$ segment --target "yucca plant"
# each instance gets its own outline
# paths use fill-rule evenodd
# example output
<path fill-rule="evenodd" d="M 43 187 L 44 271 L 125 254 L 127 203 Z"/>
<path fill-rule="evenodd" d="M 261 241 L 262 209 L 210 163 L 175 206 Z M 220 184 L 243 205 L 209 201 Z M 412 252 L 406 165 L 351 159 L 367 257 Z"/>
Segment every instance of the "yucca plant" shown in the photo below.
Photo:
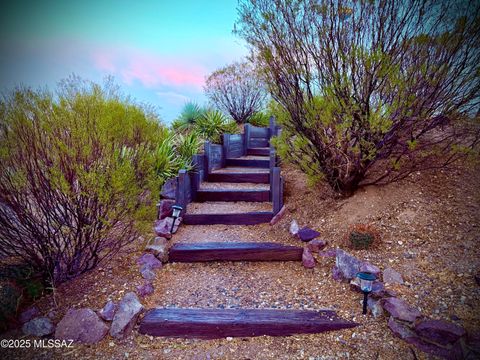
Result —
<path fill-rule="evenodd" d="M 196 123 L 205 113 L 205 109 L 204 109 L 196 103 L 192 102 L 188 102 L 183 107 L 179 117 L 172 122 L 172 128 L 176 130 L 183 131 L 191 129 Z"/>
<path fill-rule="evenodd" d="M 177 154 L 175 150 L 173 138 L 172 136 L 167 138 L 160 144 L 158 146 L 155 153 L 155 171 L 158 177 L 162 179 L 168 179 L 173 177 L 177 175 L 178 170 L 180 166 L 180 158 Z"/>
<path fill-rule="evenodd" d="M 203 139 L 208 140 L 214 143 L 221 143 L 221 135 L 224 133 L 237 133 L 238 129 L 237 124 L 233 121 L 228 119 L 226 115 L 221 112 L 217 110 L 208 110 L 201 118 L 196 121 L 195 130 Z"/>
<path fill-rule="evenodd" d="M 175 150 L 179 157 L 181 165 L 183 169 L 191 169 L 192 165 L 192 159 L 194 155 L 198 153 L 201 145 L 201 141 L 196 132 L 191 132 L 185 135 L 179 134 L 175 137 Z"/>

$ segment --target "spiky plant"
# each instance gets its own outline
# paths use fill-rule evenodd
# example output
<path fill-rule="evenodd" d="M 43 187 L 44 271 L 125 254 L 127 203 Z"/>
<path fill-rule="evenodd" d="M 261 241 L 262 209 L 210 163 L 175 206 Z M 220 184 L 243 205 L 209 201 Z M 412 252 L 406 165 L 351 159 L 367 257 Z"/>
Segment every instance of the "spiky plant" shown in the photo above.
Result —
<path fill-rule="evenodd" d="M 221 135 L 224 133 L 234 133 L 238 132 L 238 128 L 235 122 L 228 119 L 226 115 L 221 112 L 217 110 L 208 110 L 201 118 L 197 120 L 195 126 L 195 130 L 203 139 L 208 140 L 214 143 L 221 143 Z"/>
<path fill-rule="evenodd" d="M 175 137 L 175 149 L 180 159 L 181 164 L 183 169 L 190 169 L 192 166 L 192 159 L 194 155 L 198 153 L 200 148 L 201 142 L 196 132 L 191 132 L 185 135 L 179 134 Z"/>
<path fill-rule="evenodd" d="M 247 122 L 255 126 L 260 127 L 267 127 L 269 126 L 270 118 L 269 114 L 268 114 L 264 112 L 255 112 L 253 115 L 248 118 Z"/>
<path fill-rule="evenodd" d="M 183 131 L 191 129 L 200 118 L 205 114 L 205 110 L 195 102 L 188 102 L 183 107 L 179 117 L 173 121 L 172 126 L 173 129 Z"/>

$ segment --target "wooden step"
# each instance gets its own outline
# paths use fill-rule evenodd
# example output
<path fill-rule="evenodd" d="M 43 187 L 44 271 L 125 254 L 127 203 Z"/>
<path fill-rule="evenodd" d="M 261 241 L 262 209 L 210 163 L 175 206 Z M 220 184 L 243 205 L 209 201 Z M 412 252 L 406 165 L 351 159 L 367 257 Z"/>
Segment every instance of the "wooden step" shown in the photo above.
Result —
<path fill-rule="evenodd" d="M 196 262 L 219 261 L 301 261 L 303 251 L 303 247 L 292 246 L 269 242 L 207 242 L 203 243 L 177 243 L 172 246 L 169 251 L 169 262 Z"/>
<path fill-rule="evenodd" d="M 212 201 L 237 201 L 260 202 L 269 202 L 270 190 L 240 190 L 210 189 L 201 190 L 198 190 L 195 201 L 199 202 Z"/>
<path fill-rule="evenodd" d="M 273 336 L 289 336 L 295 334 L 310 334 L 355 327 L 359 324 L 339 318 L 335 312 L 330 310 L 313 311 L 295 310 L 253 309 L 190 309 L 168 308 L 155 308 L 148 311 L 140 323 L 139 332 L 146 335 L 157 336 L 187 338 L 212 339 L 230 337 L 250 337 L 266 335 Z"/>
<path fill-rule="evenodd" d="M 226 159 L 226 166 L 238 166 L 245 167 L 264 168 L 269 168 L 271 162 L 267 159 L 252 158 L 248 158 L 244 158 Z"/>
<path fill-rule="evenodd" d="M 269 184 L 269 177 L 270 177 L 269 173 L 262 173 L 258 172 L 254 173 L 223 173 L 217 172 L 219 173 L 210 173 L 208 176 L 208 181 L 215 182 L 220 182 L 243 183 L 254 183 Z"/>
<path fill-rule="evenodd" d="M 265 147 L 261 148 L 248 148 L 247 151 L 247 155 L 268 156 L 270 155 L 270 148 L 268 147 Z"/>
<path fill-rule="evenodd" d="M 185 214 L 183 218 L 183 223 L 190 225 L 212 225 L 216 224 L 235 225 L 252 225 L 270 222 L 274 215 L 273 212 L 250 212 L 248 213 L 205 213 Z"/>

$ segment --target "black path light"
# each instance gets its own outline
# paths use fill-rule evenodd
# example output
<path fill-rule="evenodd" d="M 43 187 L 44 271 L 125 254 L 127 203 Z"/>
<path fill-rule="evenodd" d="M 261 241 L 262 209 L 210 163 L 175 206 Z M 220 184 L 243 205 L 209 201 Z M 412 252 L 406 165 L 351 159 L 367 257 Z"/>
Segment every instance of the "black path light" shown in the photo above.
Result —
<path fill-rule="evenodd" d="M 172 208 L 172 214 L 173 220 L 170 232 L 171 233 L 173 234 L 174 225 L 177 219 L 180 215 L 180 214 L 183 209 L 182 207 L 177 205 L 173 205 Z"/>
<path fill-rule="evenodd" d="M 368 295 L 372 290 L 373 283 L 376 279 L 376 277 L 373 273 L 367 272 L 360 272 L 356 275 L 360 280 L 360 287 L 364 295 L 363 304 L 363 315 L 367 314 L 367 305 Z"/>

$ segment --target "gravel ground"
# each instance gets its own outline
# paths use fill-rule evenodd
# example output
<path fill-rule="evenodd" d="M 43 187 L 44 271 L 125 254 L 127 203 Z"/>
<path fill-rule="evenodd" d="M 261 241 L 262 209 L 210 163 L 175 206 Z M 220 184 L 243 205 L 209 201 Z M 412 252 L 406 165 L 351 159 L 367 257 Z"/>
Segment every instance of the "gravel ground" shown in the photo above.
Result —
<path fill-rule="evenodd" d="M 270 190 L 270 184 L 243 183 L 239 183 L 217 182 L 203 182 L 200 187 L 201 190 L 218 190 L 222 189 L 229 190 Z"/>
<path fill-rule="evenodd" d="M 382 241 L 373 251 L 349 251 L 359 258 L 368 260 L 382 269 L 392 267 L 403 275 L 406 284 L 388 287 L 429 317 L 454 321 L 471 331 L 480 329 L 480 289 L 473 277 L 480 269 L 480 255 L 478 248 L 480 241 L 480 169 L 470 170 L 461 169 L 427 174 L 418 173 L 400 182 L 381 187 L 366 187 L 347 199 L 337 199 L 327 186 L 307 187 L 305 177 L 296 170 L 284 168 L 287 214 L 274 228 L 267 224 L 251 226 L 183 226 L 170 242 L 239 241 L 270 241 L 288 244 L 302 244 L 288 233 L 289 223 L 295 218 L 301 226 L 309 226 L 321 232 L 323 238 L 329 241 L 327 249 L 345 246 L 344 238 L 349 225 L 360 222 L 371 223 L 379 229 Z M 432 359 L 393 336 L 387 327 L 385 317 L 361 316 L 361 294 L 350 291 L 347 284 L 335 282 L 330 275 L 334 258 L 319 257 L 317 267 L 306 271 L 299 262 L 167 264 L 157 275 L 154 294 L 142 301 L 147 308 L 153 306 L 272 308 L 312 309 L 333 308 L 344 318 L 358 322 L 359 326 L 353 329 L 312 335 L 204 340 L 165 339 L 139 335 L 135 332 L 123 342 L 114 341 L 108 336 L 95 346 L 76 345 L 69 349 L 26 351 L 20 354 L 21 358 L 114 359 L 405 359 Z M 45 297 L 38 304 L 45 314 L 52 310 L 58 321 L 70 306 L 99 308 L 110 298 L 117 300 L 143 282 L 134 263 L 145 243 L 146 235 L 108 264 L 58 288 L 55 297 Z M 214 211 L 253 211 L 249 203 L 233 203 L 225 205 L 207 203 L 188 207 L 190 211 L 206 205 Z M 20 336 L 14 330 L 6 336 Z"/>

